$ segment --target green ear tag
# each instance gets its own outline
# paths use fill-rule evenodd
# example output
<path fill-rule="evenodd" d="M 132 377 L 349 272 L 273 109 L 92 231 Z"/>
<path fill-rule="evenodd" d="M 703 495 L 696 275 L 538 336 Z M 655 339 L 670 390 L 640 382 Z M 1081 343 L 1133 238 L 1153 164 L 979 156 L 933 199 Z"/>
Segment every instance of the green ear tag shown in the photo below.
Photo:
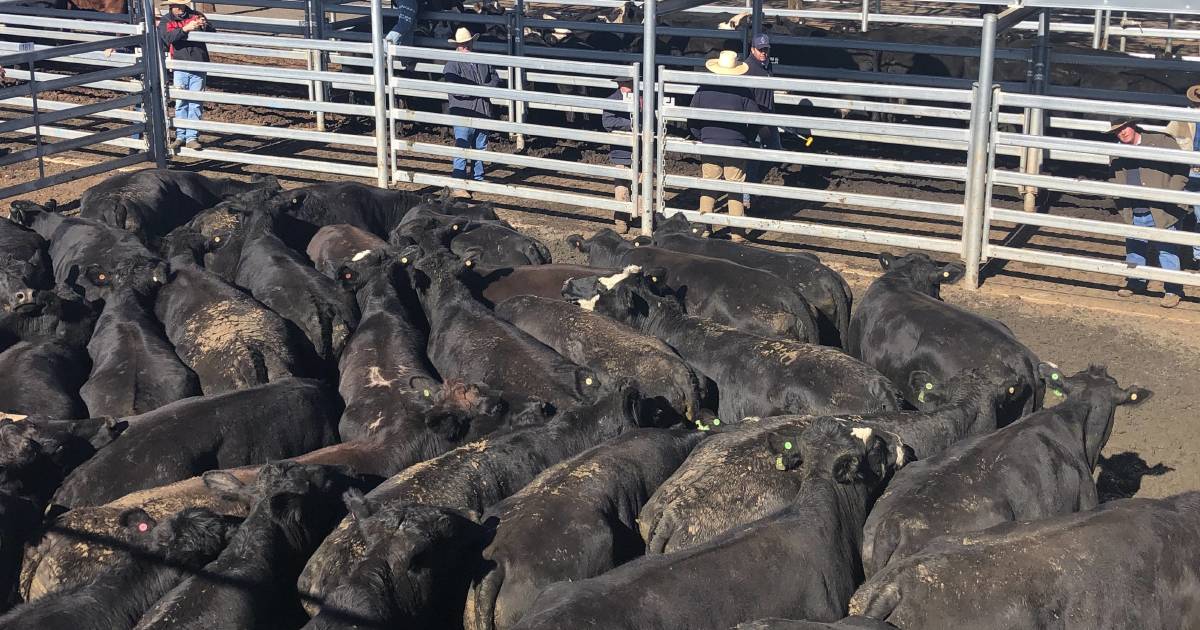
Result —
<path fill-rule="evenodd" d="M 714 418 L 713 422 L 713 426 L 719 426 L 721 423 L 722 422 L 718 419 L 720 418 Z"/>
<path fill-rule="evenodd" d="M 925 391 L 920 391 L 917 398 L 919 402 L 925 402 Z"/>
<path fill-rule="evenodd" d="M 1054 392 L 1055 396 L 1061 397 L 1063 394 L 1062 390 L 1058 389 L 1055 389 Z"/>
<path fill-rule="evenodd" d="M 1055 381 L 1059 380 L 1060 376 L 1059 373 L 1056 372 L 1051 374 L 1051 380 L 1055 380 Z"/>
<path fill-rule="evenodd" d="M 776 469 L 781 470 L 786 470 L 784 465 L 782 456 L 780 454 L 775 461 L 775 465 Z"/>
<path fill-rule="evenodd" d="M 784 443 L 784 449 L 787 450 L 791 450 L 793 446 L 793 444 L 789 441 Z"/>
<path fill-rule="evenodd" d="M 697 421 L 696 424 L 698 430 L 701 431 L 708 431 L 711 427 L 702 423 L 703 422 Z"/>

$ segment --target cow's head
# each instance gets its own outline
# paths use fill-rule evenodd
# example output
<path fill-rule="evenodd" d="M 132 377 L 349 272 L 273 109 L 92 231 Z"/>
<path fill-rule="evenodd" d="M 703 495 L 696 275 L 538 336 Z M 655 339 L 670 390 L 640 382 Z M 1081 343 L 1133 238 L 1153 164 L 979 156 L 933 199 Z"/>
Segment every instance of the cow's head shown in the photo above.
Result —
<path fill-rule="evenodd" d="M 290 541 L 306 544 L 317 542 L 308 540 L 309 532 L 328 531 L 342 518 L 340 494 L 357 485 L 350 467 L 306 464 L 284 461 L 265 464 L 252 484 L 245 484 L 236 476 L 225 471 L 208 471 L 202 477 L 205 487 L 224 498 L 250 507 L 251 513 L 246 520 L 254 519 L 257 514 L 268 519 L 283 530 Z"/>
<path fill-rule="evenodd" d="M 1134 385 L 1122 389 L 1116 380 L 1108 374 L 1105 365 L 1091 365 L 1087 369 L 1070 376 L 1065 376 L 1058 367 L 1050 363 L 1040 363 L 1039 373 L 1054 396 L 1085 396 L 1098 402 L 1106 402 L 1112 405 L 1130 405 L 1143 403 L 1153 395 L 1153 391 Z"/>
<path fill-rule="evenodd" d="M 608 227 L 599 231 L 589 239 L 584 239 L 581 235 L 575 234 L 569 235 L 565 240 L 567 245 L 587 255 L 590 264 L 594 266 L 607 267 L 621 267 L 621 258 L 624 253 L 635 246 Z"/>
<path fill-rule="evenodd" d="M 884 277 L 894 280 L 901 280 L 914 290 L 936 298 L 940 298 L 940 286 L 944 284 L 954 284 L 964 276 L 965 269 L 961 264 L 953 263 L 941 265 L 924 253 L 913 253 L 898 258 L 887 252 L 879 254 L 879 262 L 885 272 Z"/>
<path fill-rule="evenodd" d="M 169 281 L 170 266 L 161 259 L 135 255 L 112 264 L 90 264 L 80 269 L 74 282 L 83 290 L 85 298 L 89 300 L 104 300 L 109 298 L 116 292 L 122 290 L 131 290 L 138 298 L 153 299 L 160 287 Z"/>
<path fill-rule="evenodd" d="M 29 260 L 21 260 L 9 255 L 0 254 L 0 311 L 7 313 L 33 306 L 35 291 L 50 289 L 50 284 L 42 267 L 43 258 L 41 252 L 36 252 Z"/>
<path fill-rule="evenodd" d="M 125 510 L 119 515 L 118 520 L 131 540 L 137 541 L 167 561 L 197 569 L 215 559 L 224 548 L 233 530 L 226 518 L 206 508 L 192 507 L 183 510 L 165 521 L 158 522 L 140 508 Z"/>
<path fill-rule="evenodd" d="M 183 227 L 173 231 L 161 239 L 159 246 L 159 252 L 167 260 L 177 264 L 186 263 L 203 264 L 205 254 L 217 250 L 227 240 L 227 236 L 219 234 L 209 237 L 194 229 Z"/>
<path fill-rule="evenodd" d="M 18 420 L 11 417 L 0 420 L 0 477 L 7 483 L 18 483 L 21 488 L 11 488 L 24 494 L 49 497 L 66 474 L 95 454 L 97 450 L 109 444 L 128 427 L 128 423 L 107 417 L 78 420 L 61 420 L 28 415 Z"/>
<path fill-rule="evenodd" d="M 421 248 L 417 245 L 410 245 L 396 250 L 385 248 L 360 251 L 337 267 L 335 279 L 344 290 L 354 293 L 366 286 L 382 274 L 394 280 L 396 270 L 413 264 L 421 255 Z"/>
<path fill-rule="evenodd" d="M 794 471 L 800 468 L 804 458 L 801 453 L 801 437 L 803 433 L 803 427 L 798 427 L 793 430 L 778 430 L 768 432 L 766 436 L 766 444 L 769 455 L 773 460 L 774 468 L 780 471 Z"/>
<path fill-rule="evenodd" d="M 867 501 L 877 494 L 895 471 L 907 463 L 909 450 L 899 437 L 887 431 L 829 417 L 818 417 L 810 424 L 799 438 L 799 456 L 801 460 L 801 475 L 806 479 L 825 479 L 845 488 Z"/>
<path fill-rule="evenodd" d="M 636 266 L 628 266 L 618 272 L 611 274 L 573 278 L 564 283 L 562 294 L 566 299 L 576 302 L 582 308 L 609 316 L 639 328 L 652 311 L 679 305 L 666 283 L 665 270 L 659 267 L 643 269 Z"/>
<path fill-rule="evenodd" d="M 692 223 L 681 213 L 676 213 L 655 225 L 655 234 L 684 234 L 697 237 L 704 238 L 708 237 L 711 233 L 709 225 L 699 223 Z"/>
<path fill-rule="evenodd" d="M 46 214 L 56 212 L 58 206 L 56 200 L 51 200 L 44 206 L 35 203 L 29 200 L 16 200 L 10 203 L 10 218 L 13 222 L 26 227 L 30 227 L 36 222 L 38 218 Z"/>

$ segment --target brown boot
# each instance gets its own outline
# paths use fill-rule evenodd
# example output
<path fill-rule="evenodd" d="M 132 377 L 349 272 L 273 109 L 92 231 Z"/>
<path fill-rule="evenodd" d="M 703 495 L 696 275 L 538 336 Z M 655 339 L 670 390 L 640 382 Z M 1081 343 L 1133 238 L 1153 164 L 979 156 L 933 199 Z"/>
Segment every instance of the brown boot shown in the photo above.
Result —
<path fill-rule="evenodd" d="M 1182 299 L 1180 295 L 1173 293 L 1165 293 L 1160 302 L 1160 306 L 1164 308 L 1174 308 L 1179 305 Z"/>

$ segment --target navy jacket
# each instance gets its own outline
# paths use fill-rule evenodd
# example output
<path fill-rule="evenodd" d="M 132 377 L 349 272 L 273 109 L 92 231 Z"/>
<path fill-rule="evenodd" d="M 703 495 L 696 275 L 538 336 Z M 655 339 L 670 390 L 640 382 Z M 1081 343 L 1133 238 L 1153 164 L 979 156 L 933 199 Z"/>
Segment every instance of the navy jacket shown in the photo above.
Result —
<path fill-rule="evenodd" d="M 751 90 L 752 97 L 762 113 L 774 113 L 774 90 L 768 89 L 755 88 Z M 749 67 L 749 71 L 745 74 L 748 76 L 765 77 L 769 77 L 773 75 L 769 65 L 770 61 L 769 57 L 765 63 L 761 63 L 752 57 L 746 61 Z"/>
<path fill-rule="evenodd" d="M 209 54 L 205 43 L 189 41 L 188 32 L 182 30 L 182 26 L 188 21 L 204 16 L 200 12 L 189 10 L 182 19 L 176 17 L 170 12 L 160 20 L 158 27 L 160 37 L 171 58 L 182 61 L 209 62 Z M 215 32 L 211 24 L 207 24 L 201 31 L 206 32 Z"/>
<path fill-rule="evenodd" d="M 450 61 L 445 64 L 443 72 L 446 82 L 492 87 L 498 87 L 500 82 L 499 76 L 490 65 L 482 63 L 473 63 L 454 61 Z M 450 94 L 448 98 L 449 114 L 454 115 L 487 118 L 493 118 L 492 105 L 488 98 L 475 96 Z"/>
<path fill-rule="evenodd" d="M 631 117 L 629 113 L 610 110 L 603 110 L 602 123 L 605 130 L 610 132 L 615 131 L 631 131 Z M 631 150 L 623 146 L 614 146 L 609 153 L 610 160 L 613 164 L 627 166 L 631 165 Z M 623 95 L 619 88 L 607 98 L 614 100 L 623 100 Z"/>
<path fill-rule="evenodd" d="M 751 113 L 759 113 L 760 109 L 752 98 L 749 90 L 744 88 L 713 86 L 700 86 L 692 98 L 690 107 L 700 109 L 737 111 Z M 732 146 L 750 146 L 751 140 L 757 134 L 758 126 L 749 124 L 698 120 L 689 120 L 688 125 L 693 137 L 704 143 Z"/>

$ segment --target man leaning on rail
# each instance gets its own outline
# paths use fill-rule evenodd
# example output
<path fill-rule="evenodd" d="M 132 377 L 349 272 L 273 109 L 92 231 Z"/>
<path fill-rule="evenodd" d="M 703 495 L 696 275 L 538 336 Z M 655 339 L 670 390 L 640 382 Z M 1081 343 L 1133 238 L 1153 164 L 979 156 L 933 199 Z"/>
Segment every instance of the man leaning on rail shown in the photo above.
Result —
<path fill-rule="evenodd" d="M 762 33 L 753 38 L 750 51 L 751 57 L 747 61 L 749 68 L 747 76 L 773 77 L 770 56 L 770 40 L 768 34 Z M 782 150 L 782 144 L 778 125 L 763 125 L 757 129 L 758 146 L 765 149 Z M 752 96 L 762 113 L 775 113 L 775 90 L 768 88 L 753 88 Z M 770 169 L 772 163 L 758 160 L 751 160 L 748 165 L 747 180 L 752 183 L 761 183 Z M 750 207 L 750 194 L 743 194 L 743 202 L 746 207 Z"/>
<path fill-rule="evenodd" d="M 1179 191 L 1183 190 L 1187 180 L 1185 165 L 1154 161 L 1147 158 L 1113 158 L 1112 165 L 1114 174 L 1111 181 L 1126 185 Z M 1124 219 L 1135 226 L 1177 229 L 1179 221 L 1188 214 L 1185 208 L 1177 204 L 1118 197 L 1116 204 Z M 1157 253 L 1157 266 L 1167 270 L 1180 270 L 1180 245 L 1148 241 L 1144 239 L 1126 238 L 1126 262 L 1132 266 L 1146 265 Z M 1109 130 L 1122 144 L 1176 150 L 1179 144 L 1168 134 L 1144 130 L 1137 119 L 1122 118 L 1113 122 Z M 1165 308 L 1173 308 L 1179 304 L 1183 295 L 1183 286 L 1176 283 L 1164 283 L 1164 296 L 1159 304 Z M 1118 296 L 1127 297 L 1146 291 L 1146 279 L 1127 278 L 1125 286 L 1118 290 Z"/>
<path fill-rule="evenodd" d="M 447 82 L 479 86 L 498 87 L 501 80 L 491 65 L 483 63 L 453 60 L 446 63 L 443 70 L 443 76 Z M 488 97 L 448 94 L 448 112 L 453 116 L 491 119 L 493 115 L 492 105 Z M 454 125 L 455 146 L 461 149 L 488 150 L 488 132 L 483 129 Z M 470 52 L 478 35 L 471 33 L 467 28 L 459 27 L 450 43 L 456 44 L 456 51 L 465 53 Z M 453 175 L 465 181 L 468 177 L 468 158 L 454 157 L 453 162 Z M 472 178 L 476 181 L 484 181 L 484 164 L 482 160 L 474 159 Z M 471 198 L 471 193 L 463 187 L 452 192 L 455 198 Z"/>
<path fill-rule="evenodd" d="M 193 8 L 192 0 L 167 0 L 160 5 L 167 10 L 167 14 L 158 26 L 160 37 L 171 59 L 188 62 L 209 62 L 208 49 L 204 43 L 190 40 L 189 34 L 196 31 L 211 32 L 215 31 L 204 15 Z M 175 69 L 173 73 L 173 87 L 189 91 L 203 91 L 206 79 L 206 72 Z M 198 101 L 181 99 L 176 100 L 175 117 L 182 120 L 201 120 L 202 104 Z M 198 138 L 198 131 L 193 128 L 176 128 L 176 139 L 171 144 L 171 148 L 176 150 L 181 146 L 197 150 L 201 148 Z"/>
<path fill-rule="evenodd" d="M 619 131 L 630 132 L 632 129 L 630 112 L 603 110 L 602 121 L 603 126 L 607 132 Z M 631 150 L 624 146 L 616 145 L 611 148 L 609 154 L 610 161 L 613 165 L 624 168 L 630 168 L 632 156 Z M 618 88 L 607 98 L 617 100 L 624 100 L 631 97 L 633 91 L 634 79 L 626 77 L 616 79 Z M 627 181 L 619 181 L 614 187 L 614 196 L 616 201 L 627 202 L 631 201 L 631 191 Z M 629 216 L 621 212 L 616 212 L 614 216 L 615 230 L 623 235 L 629 231 Z"/>
<path fill-rule="evenodd" d="M 755 103 L 749 90 L 743 87 L 703 85 L 698 87 L 690 103 L 690 108 L 705 110 L 727 110 L 749 113 L 761 113 L 760 107 Z M 752 138 L 758 133 L 758 127 L 743 123 L 723 122 L 707 120 L 688 120 L 688 126 L 693 137 L 706 144 L 740 147 L 750 147 Z M 732 182 L 746 182 L 746 158 L 704 156 L 701 171 L 703 179 L 724 180 Z M 718 58 L 706 61 L 706 68 L 714 74 L 732 76 L 745 75 L 749 70 L 748 64 L 739 60 L 736 51 L 721 51 Z M 726 197 L 730 216 L 744 216 L 745 212 L 740 193 L 729 193 Z M 708 190 L 701 193 L 699 209 L 700 213 L 712 213 L 716 208 L 717 199 Z M 741 229 L 730 228 L 730 240 L 741 242 L 745 240 Z"/>

